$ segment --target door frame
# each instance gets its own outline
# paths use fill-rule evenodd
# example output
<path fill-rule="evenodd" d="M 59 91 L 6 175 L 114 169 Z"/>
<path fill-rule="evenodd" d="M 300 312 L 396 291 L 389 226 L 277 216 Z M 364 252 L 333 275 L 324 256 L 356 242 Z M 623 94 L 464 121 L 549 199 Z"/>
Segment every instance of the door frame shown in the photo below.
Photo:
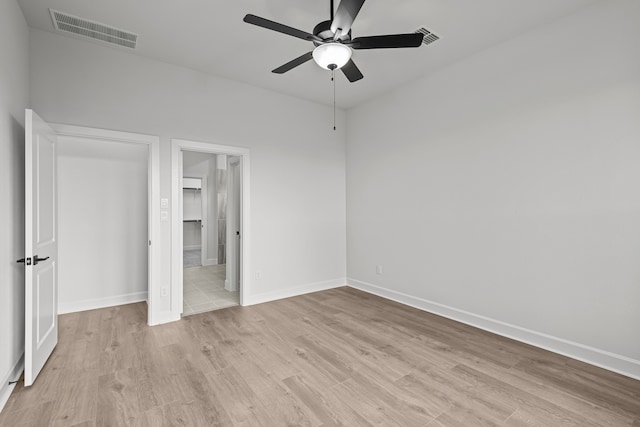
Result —
<path fill-rule="evenodd" d="M 172 178 L 171 186 L 172 190 L 172 232 L 171 269 L 172 273 L 171 282 L 171 308 L 172 318 L 179 319 L 183 311 L 183 247 L 182 214 L 180 207 L 181 165 L 182 151 L 189 151 L 242 157 L 242 204 L 241 228 L 244 232 L 241 256 L 242 260 L 242 267 L 239 290 L 240 305 L 244 306 L 248 300 L 250 285 L 250 254 L 251 250 L 250 215 L 250 150 L 246 148 L 222 144 L 178 139 L 171 139 L 171 148 Z"/>
<path fill-rule="evenodd" d="M 93 140 L 143 144 L 148 146 L 148 230 L 149 239 L 148 262 L 148 287 L 147 294 L 148 314 L 147 323 L 151 325 L 162 323 L 164 317 L 160 311 L 162 306 L 160 298 L 161 294 L 161 233 L 160 220 L 161 216 L 160 183 L 160 140 L 158 136 L 102 129 L 80 126 L 52 123 L 51 126 L 58 136 L 78 137 Z"/>

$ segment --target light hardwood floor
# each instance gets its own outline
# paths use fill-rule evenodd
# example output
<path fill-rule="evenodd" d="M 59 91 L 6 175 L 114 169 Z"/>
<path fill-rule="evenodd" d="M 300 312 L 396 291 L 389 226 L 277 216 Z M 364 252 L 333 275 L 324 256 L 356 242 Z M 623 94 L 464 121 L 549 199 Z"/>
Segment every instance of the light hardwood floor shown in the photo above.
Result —
<path fill-rule="evenodd" d="M 178 322 L 154 327 L 145 326 L 146 305 L 142 303 L 60 316 L 60 342 L 34 385 L 27 390 L 19 383 L 0 417 L 1 426 L 175 426 L 367 426 L 371 425 L 390 426 L 640 426 L 640 382 L 579 362 L 348 288 L 342 288 L 249 307 L 235 307 L 188 317 Z"/>

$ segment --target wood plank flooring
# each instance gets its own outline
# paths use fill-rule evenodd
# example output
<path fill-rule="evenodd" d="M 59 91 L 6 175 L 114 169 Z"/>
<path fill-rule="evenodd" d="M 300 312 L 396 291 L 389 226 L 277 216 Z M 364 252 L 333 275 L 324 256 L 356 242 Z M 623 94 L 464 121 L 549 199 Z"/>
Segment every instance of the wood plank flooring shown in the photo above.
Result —
<path fill-rule="evenodd" d="M 375 426 L 640 426 L 640 382 L 592 366 L 348 288 L 341 288 L 249 307 L 237 307 L 191 316 L 170 324 L 152 327 L 146 326 L 146 305 L 142 303 L 60 316 L 60 342 L 33 387 L 26 389 L 18 384 L 0 417 L 0 426 Z"/>

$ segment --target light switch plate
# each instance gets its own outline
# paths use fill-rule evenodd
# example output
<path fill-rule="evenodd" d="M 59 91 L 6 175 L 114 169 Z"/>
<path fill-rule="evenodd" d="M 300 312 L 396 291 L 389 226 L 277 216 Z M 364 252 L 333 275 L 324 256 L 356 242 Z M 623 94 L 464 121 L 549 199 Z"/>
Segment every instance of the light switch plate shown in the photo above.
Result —
<path fill-rule="evenodd" d="M 169 200 L 166 198 L 162 198 L 161 201 L 161 208 L 163 209 L 167 209 L 169 206 Z"/>

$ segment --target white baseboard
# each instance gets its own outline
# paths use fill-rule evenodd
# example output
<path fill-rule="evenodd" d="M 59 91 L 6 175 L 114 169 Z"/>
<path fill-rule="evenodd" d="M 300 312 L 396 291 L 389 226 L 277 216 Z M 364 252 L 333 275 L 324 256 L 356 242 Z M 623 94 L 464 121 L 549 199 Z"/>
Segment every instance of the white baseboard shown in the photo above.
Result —
<path fill-rule="evenodd" d="M 9 384 L 9 382 L 16 381 L 20 376 L 24 368 L 24 352 L 15 364 L 13 368 L 5 375 L 0 384 L 0 413 L 8 401 L 8 400 L 16 384 Z"/>
<path fill-rule="evenodd" d="M 208 259 L 206 260 L 204 265 L 207 266 L 216 265 L 218 264 L 217 259 L 218 258 L 211 258 L 213 259 Z"/>
<path fill-rule="evenodd" d="M 58 306 L 58 314 L 62 314 L 96 309 L 109 307 L 145 301 L 147 300 L 147 293 L 146 291 L 140 292 L 122 295 L 78 301 L 63 302 L 59 301 Z"/>
<path fill-rule="evenodd" d="M 246 296 L 244 303 L 245 306 L 263 303 L 276 300 L 297 296 L 320 291 L 346 286 L 346 278 L 341 278 L 332 280 L 312 283 L 280 290 L 252 295 Z"/>
<path fill-rule="evenodd" d="M 196 250 L 201 249 L 201 245 L 191 245 L 189 246 L 185 246 L 184 245 L 183 250 Z"/>
<path fill-rule="evenodd" d="M 630 377 L 636 379 L 640 379 L 640 361 L 588 346 L 503 322 L 413 296 L 354 279 L 347 278 L 348 286 L 428 312 L 509 338 L 547 350 L 587 363 Z"/>

